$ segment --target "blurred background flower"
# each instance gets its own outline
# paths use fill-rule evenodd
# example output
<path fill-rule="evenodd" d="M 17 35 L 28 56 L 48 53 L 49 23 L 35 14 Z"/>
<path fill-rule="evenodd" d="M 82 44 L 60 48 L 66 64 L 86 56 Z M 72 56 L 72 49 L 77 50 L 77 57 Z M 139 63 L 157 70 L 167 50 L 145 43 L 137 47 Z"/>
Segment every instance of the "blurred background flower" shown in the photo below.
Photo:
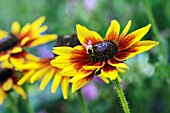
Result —
<path fill-rule="evenodd" d="M 27 97 L 27 95 L 22 86 L 18 86 L 17 83 L 18 81 L 17 74 L 14 69 L 10 68 L 12 69 L 8 68 L 0 68 L 0 96 L 1 94 L 0 101 L 0 105 L 2 104 L 7 96 L 10 96 L 10 91 L 14 90 L 19 94 L 21 95 L 23 99 L 26 99 Z"/>
<path fill-rule="evenodd" d="M 94 83 L 91 81 L 91 82 L 86 85 L 86 86 L 82 88 L 82 93 L 86 100 L 93 100 L 97 99 L 98 95 L 98 90 Z"/>

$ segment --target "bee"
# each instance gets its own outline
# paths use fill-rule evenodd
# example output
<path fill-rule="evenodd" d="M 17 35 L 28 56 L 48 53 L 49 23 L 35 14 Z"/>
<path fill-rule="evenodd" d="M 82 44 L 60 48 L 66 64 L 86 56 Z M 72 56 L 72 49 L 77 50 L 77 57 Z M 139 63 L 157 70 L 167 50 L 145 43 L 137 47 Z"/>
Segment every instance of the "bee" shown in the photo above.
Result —
<path fill-rule="evenodd" d="M 90 41 L 89 40 L 88 44 L 83 44 L 83 45 L 85 48 L 87 52 L 88 53 L 86 54 L 93 55 L 95 51 L 95 49 L 97 45 L 92 45 L 92 42 Z"/>

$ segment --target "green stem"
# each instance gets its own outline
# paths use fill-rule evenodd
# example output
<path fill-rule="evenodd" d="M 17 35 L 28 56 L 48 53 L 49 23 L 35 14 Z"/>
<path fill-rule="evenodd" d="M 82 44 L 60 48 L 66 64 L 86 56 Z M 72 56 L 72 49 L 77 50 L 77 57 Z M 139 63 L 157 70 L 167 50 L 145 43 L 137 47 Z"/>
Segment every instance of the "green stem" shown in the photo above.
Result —
<path fill-rule="evenodd" d="M 114 84 L 116 88 L 116 90 L 120 99 L 121 103 L 125 113 L 130 113 L 130 111 L 127 101 L 125 97 L 122 89 L 117 78 L 114 80 Z"/>
<path fill-rule="evenodd" d="M 82 112 L 83 113 L 89 113 L 86 102 L 85 101 L 81 92 L 81 90 L 78 90 L 77 93 L 78 98 L 79 102 Z"/>
<path fill-rule="evenodd" d="M 27 99 L 25 100 L 24 101 L 28 111 L 28 113 L 35 113 L 30 104 L 30 102 L 28 96 L 27 88 L 26 83 L 23 87 L 25 91 L 27 94 Z"/>
<path fill-rule="evenodd" d="M 12 113 L 19 113 L 18 109 L 17 109 L 15 104 L 14 101 L 10 95 L 9 93 L 7 96 L 7 99 L 9 103 L 9 105 L 11 109 Z"/>
<path fill-rule="evenodd" d="M 30 107 L 30 103 L 28 97 L 25 101 L 26 106 L 29 113 L 35 113 L 31 106 Z"/>
<path fill-rule="evenodd" d="M 163 48 L 163 44 L 160 42 L 162 42 L 160 36 L 159 31 L 156 24 L 153 14 L 151 10 L 150 5 L 149 5 L 147 0 L 143 0 L 144 5 L 146 9 L 146 12 L 148 16 L 148 18 L 152 25 L 152 30 L 156 38 L 160 43 L 159 50 L 162 54 L 163 56 L 163 62 L 166 63 L 167 63 L 167 58 L 165 50 Z"/>

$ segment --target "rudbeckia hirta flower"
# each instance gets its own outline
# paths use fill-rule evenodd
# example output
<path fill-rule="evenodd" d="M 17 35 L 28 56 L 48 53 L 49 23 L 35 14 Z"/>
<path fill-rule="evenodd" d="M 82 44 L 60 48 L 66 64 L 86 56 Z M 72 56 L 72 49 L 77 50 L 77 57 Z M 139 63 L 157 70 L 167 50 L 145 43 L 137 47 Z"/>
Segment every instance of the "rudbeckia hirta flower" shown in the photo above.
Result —
<path fill-rule="evenodd" d="M 52 58 L 40 58 L 40 60 L 39 61 L 33 60 L 35 61 L 28 61 L 20 65 L 15 65 L 16 68 L 20 70 L 22 70 L 23 77 L 18 81 L 18 85 L 20 85 L 25 84 L 23 83 L 30 81 L 28 82 L 33 83 L 41 79 L 40 90 L 44 90 L 45 88 L 49 83 L 52 79 L 51 93 L 55 93 L 57 90 L 60 84 L 61 84 L 61 87 L 64 99 L 66 99 L 68 98 L 68 94 L 69 82 L 68 82 L 70 78 L 69 76 L 61 76 L 60 71 L 62 70 L 60 69 L 55 67 L 50 64 L 50 61 L 55 58 L 55 54 Z M 59 46 L 63 45 L 74 46 L 80 44 L 78 40 L 76 35 L 68 35 L 64 36 L 59 36 L 56 42 L 55 46 Z M 46 56 L 48 56 L 47 54 Z"/>
<path fill-rule="evenodd" d="M 17 85 L 18 79 L 17 80 L 17 75 L 14 69 L 10 68 L 0 68 L 0 104 L 2 104 L 5 98 L 8 94 L 10 91 L 14 90 L 19 94 L 21 95 L 23 99 L 26 99 L 27 97 L 26 93 L 23 89 L 22 86 Z"/>
<path fill-rule="evenodd" d="M 16 21 L 12 23 L 11 32 L 12 33 L 5 32 L 7 31 L 0 30 L 0 61 L 3 61 L 8 59 L 12 64 L 13 60 L 12 62 L 13 59 L 15 63 L 17 61 L 15 60 L 22 61 L 22 58 L 26 58 L 34 57 L 24 51 L 23 48 L 26 47 L 28 48 L 40 45 L 56 39 L 58 37 L 54 34 L 41 34 L 47 30 L 47 26 L 45 25 L 42 26 L 43 22 L 45 21 L 45 17 L 43 16 L 41 17 L 33 22 L 32 24 L 28 23 L 21 28 L 20 23 Z"/>
<path fill-rule="evenodd" d="M 18 69 L 21 70 L 22 70 L 23 76 L 18 82 L 18 85 L 21 85 L 27 82 L 33 83 L 40 80 L 41 82 L 40 86 L 40 90 L 44 90 L 45 88 L 49 83 L 52 79 L 51 93 L 55 93 L 57 90 L 60 84 L 61 84 L 61 87 L 64 99 L 67 99 L 68 97 L 68 92 L 70 76 L 63 76 L 60 74 L 61 70 L 60 68 L 55 67 L 50 64 L 50 61 L 56 57 L 54 56 L 51 58 L 40 58 L 40 61 L 32 61 L 26 62 L 21 65 L 14 66 Z M 65 36 L 60 36 L 57 38 L 55 46 L 62 46 L 66 45 L 72 47 L 81 43 L 78 40 L 77 35 L 63 35 Z M 102 77 L 101 77 L 104 82 L 109 83 L 109 82 L 106 78 Z"/>
<path fill-rule="evenodd" d="M 114 80 L 119 77 L 118 72 L 123 72 L 123 70 L 129 67 L 123 62 L 126 60 L 138 54 L 148 50 L 160 43 L 158 42 L 148 40 L 144 41 L 140 41 L 144 35 L 148 32 L 151 26 L 151 24 L 150 24 L 131 33 L 127 35 L 127 33 L 131 25 L 131 21 L 129 21 L 122 32 L 123 33 L 119 33 L 120 31 L 120 27 L 119 23 L 115 20 L 111 21 L 111 24 L 108 29 L 104 41 L 102 38 L 97 32 L 88 30 L 88 29 L 78 24 L 76 27 L 77 31 L 78 38 L 79 40 L 82 45 L 76 46 L 72 48 L 70 47 L 58 47 L 54 48 L 53 52 L 59 55 L 53 60 L 51 62 L 52 65 L 62 69 L 61 74 L 73 76 L 73 78 L 69 81 L 72 82 L 72 93 L 79 89 L 88 83 L 97 73 L 101 73 L 100 76 L 106 77 L 110 79 L 110 80 Z"/>

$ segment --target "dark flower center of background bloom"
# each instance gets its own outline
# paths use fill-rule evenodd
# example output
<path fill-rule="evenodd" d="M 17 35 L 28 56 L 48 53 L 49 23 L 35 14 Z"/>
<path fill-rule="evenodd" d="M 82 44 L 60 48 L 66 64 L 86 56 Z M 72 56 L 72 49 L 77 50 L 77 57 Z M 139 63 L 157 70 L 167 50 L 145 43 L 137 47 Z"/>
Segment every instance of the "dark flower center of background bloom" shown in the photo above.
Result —
<path fill-rule="evenodd" d="M 18 42 L 18 38 L 11 34 L 5 37 L 0 40 L 0 52 L 6 51 L 6 50 L 10 49 L 10 48 L 15 46 Z"/>
<path fill-rule="evenodd" d="M 70 35 L 57 36 L 59 37 L 56 39 L 56 43 L 54 47 L 64 46 L 75 47 L 73 46 L 81 45 L 76 34 L 72 34 Z"/>
<path fill-rule="evenodd" d="M 58 36 L 58 38 L 56 40 L 56 45 L 55 43 L 54 47 L 66 46 L 73 47 L 79 45 L 81 45 L 81 43 L 80 43 L 76 34 L 72 34 L 68 35 Z M 55 56 L 59 56 L 57 55 L 55 54 Z"/>
<path fill-rule="evenodd" d="M 104 41 L 106 42 L 102 42 L 95 45 L 92 45 L 92 48 L 89 48 L 87 51 L 90 58 L 93 62 L 97 62 L 106 61 L 111 58 L 113 58 L 115 54 L 116 54 L 118 50 L 118 46 L 113 42 L 109 41 Z"/>
<path fill-rule="evenodd" d="M 2 68 L 0 68 L 0 83 L 5 81 L 10 77 L 11 77 L 13 73 L 12 69 Z"/>

